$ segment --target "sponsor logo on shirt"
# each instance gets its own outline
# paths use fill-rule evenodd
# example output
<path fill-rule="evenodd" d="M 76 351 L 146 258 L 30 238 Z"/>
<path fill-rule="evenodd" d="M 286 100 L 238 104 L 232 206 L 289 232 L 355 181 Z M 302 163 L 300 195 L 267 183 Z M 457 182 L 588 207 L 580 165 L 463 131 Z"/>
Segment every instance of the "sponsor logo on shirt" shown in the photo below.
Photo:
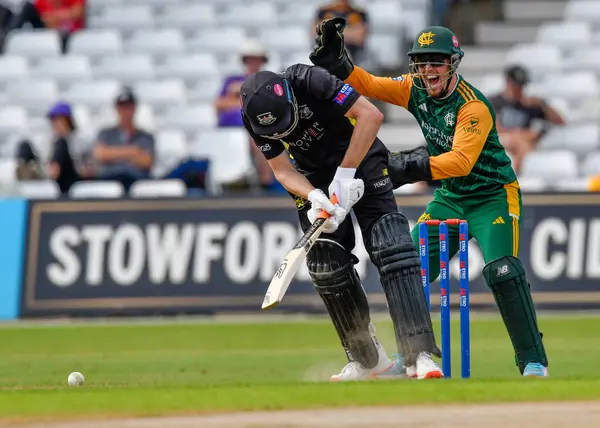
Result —
<path fill-rule="evenodd" d="M 344 84 L 340 89 L 336 95 L 334 99 L 335 102 L 340 105 L 343 105 L 350 94 L 351 95 L 354 91 L 354 90 L 350 85 L 346 84 Z"/>

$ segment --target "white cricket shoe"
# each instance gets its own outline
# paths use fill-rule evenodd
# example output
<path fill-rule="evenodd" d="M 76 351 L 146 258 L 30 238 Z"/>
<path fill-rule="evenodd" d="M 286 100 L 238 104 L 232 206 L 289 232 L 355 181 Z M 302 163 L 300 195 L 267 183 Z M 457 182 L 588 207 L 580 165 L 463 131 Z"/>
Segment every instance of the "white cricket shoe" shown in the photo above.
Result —
<path fill-rule="evenodd" d="M 415 365 L 406 368 L 406 373 L 408 377 L 422 379 L 444 378 L 442 371 L 438 365 L 432 360 L 429 354 L 425 352 L 421 352 L 418 356 Z"/>
<path fill-rule="evenodd" d="M 380 343 L 376 342 L 379 355 L 379 359 L 377 365 L 370 369 L 364 367 L 363 365 L 356 361 L 351 361 L 344 367 L 340 373 L 331 376 L 330 381 L 334 382 L 345 381 L 354 381 L 376 379 L 379 375 L 383 374 L 394 367 L 394 362 L 387 355 Z"/>

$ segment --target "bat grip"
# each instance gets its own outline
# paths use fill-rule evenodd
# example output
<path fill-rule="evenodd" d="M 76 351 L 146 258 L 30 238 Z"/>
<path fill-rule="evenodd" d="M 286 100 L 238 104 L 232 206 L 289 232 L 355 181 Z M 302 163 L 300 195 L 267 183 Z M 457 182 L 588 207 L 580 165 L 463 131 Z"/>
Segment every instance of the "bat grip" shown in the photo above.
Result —
<path fill-rule="evenodd" d="M 317 218 L 321 218 L 326 219 L 330 217 L 330 214 L 325 211 L 326 210 L 322 210 L 317 214 Z M 338 203 L 338 200 L 336 195 L 334 194 L 332 198 L 331 197 L 331 201 L 334 205 Z"/>

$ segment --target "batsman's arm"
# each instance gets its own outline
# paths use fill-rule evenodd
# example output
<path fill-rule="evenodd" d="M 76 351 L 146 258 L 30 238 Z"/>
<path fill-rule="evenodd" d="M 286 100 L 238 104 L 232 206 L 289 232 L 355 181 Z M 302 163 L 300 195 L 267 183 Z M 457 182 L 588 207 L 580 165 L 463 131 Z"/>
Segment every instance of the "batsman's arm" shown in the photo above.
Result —
<path fill-rule="evenodd" d="M 406 109 L 410 98 L 411 89 L 413 84 L 412 77 L 408 74 L 394 78 L 374 76 L 358 66 L 355 66 L 352 72 L 345 81 L 355 88 L 361 95 L 400 106 Z"/>
<path fill-rule="evenodd" d="M 308 194 L 315 189 L 306 178 L 295 169 L 290 161 L 288 154 L 285 151 L 272 159 L 268 159 L 268 163 L 273 171 L 275 177 L 282 186 L 291 193 L 301 197 L 306 200 L 308 199 Z"/>
<path fill-rule="evenodd" d="M 487 140 L 487 138 L 493 126 L 493 121 L 491 113 L 488 107 L 482 101 L 477 100 L 466 103 L 458 112 L 452 150 L 437 156 L 430 157 L 430 164 L 432 179 L 439 180 L 454 177 L 460 177 L 468 175 L 471 171 L 477 160 Z"/>
<path fill-rule="evenodd" d="M 351 168 L 356 169 L 360 164 L 373 144 L 383 120 L 383 115 L 380 110 L 365 98 L 361 96 L 356 101 L 346 113 L 346 117 L 354 121 L 354 130 L 346 153 L 340 165 L 341 168 Z"/>

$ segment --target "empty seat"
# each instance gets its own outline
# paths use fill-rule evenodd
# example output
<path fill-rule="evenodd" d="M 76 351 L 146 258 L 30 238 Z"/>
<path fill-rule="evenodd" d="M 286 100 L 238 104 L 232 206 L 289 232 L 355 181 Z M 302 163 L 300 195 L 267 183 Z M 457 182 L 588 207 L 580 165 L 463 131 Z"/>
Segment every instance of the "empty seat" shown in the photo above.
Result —
<path fill-rule="evenodd" d="M 214 184 L 218 184 L 232 182 L 244 177 L 253 171 L 253 167 L 250 154 L 249 138 L 246 132 L 242 129 L 219 129 L 207 131 L 200 133 L 197 139 L 190 148 L 191 155 L 196 155 L 200 157 L 208 157 L 210 160 L 210 177 Z"/>
<path fill-rule="evenodd" d="M 126 194 L 123 186 L 120 182 L 114 181 L 81 181 L 73 184 L 69 190 L 68 195 L 74 199 L 110 199 L 121 198 Z"/>
<path fill-rule="evenodd" d="M 11 133 L 28 130 L 28 115 L 26 110 L 23 106 L 17 105 L 11 105 L 9 106 L 4 106 L 0 107 L 0 133 L 5 135 Z"/>
<path fill-rule="evenodd" d="M 182 34 L 179 30 L 173 29 L 164 29 L 162 30 L 141 30 L 133 34 L 131 38 L 126 44 L 127 52 L 142 53 L 157 55 L 162 54 L 184 52 L 184 39 Z"/>
<path fill-rule="evenodd" d="M 587 125 L 557 127 L 553 128 L 545 135 L 541 139 L 538 144 L 538 148 L 546 150 L 551 149 L 567 149 L 584 154 L 594 150 L 598 149 L 600 138 L 600 133 L 598 125 L 594 124 L 585 124 Z"/>
<path fill-rule="evenodd" d="M 76 32 L 70 36 L 68 47 L 68 53 L 71 55 L 87 55 L 93 57 L 114 56 L 122 54 L 123 50 L 123 43 L 121 35 L 117 30 L 86 29 L 81 31 Z"/>
<path fill-rule="evenodd" d="M 589 46 L 576 47 L 575 45 L 566 62 L 566 69 L 576 71 L 592 71 L 596 73 L 600 73 L 600 48 Z"/>
<path fill-rule="evenodd" d="M 0 158 L 0 183 L 13 183 L 16 179 L 16 175 L 17 161 L 13 158 Z"/>
<path fill-rule="evenodd" d="M 139 180 L 133 183 L 128 194 L 134 198 L 158 198 L 171 197 L 180 198 L 186 196 L 187 192 L 187 188 L 184 182 L 179 179 L 165 179 L 161 180 Z"/>
<path fill-rule="evenodd" d="M 141 54 L 135 54 L 133 55 L 127 55 L 112 57 L 107 57 L 101 60 L 98 66 L 94 67 L 94 73 L 95 77 L 103 79 L 114 79 L 126 84 L 130 84 L 142 79 L 150 79 L 154 78 L 154 66 L 150 56 Z"/>
<path fill-rule="evenodd" d="M 403 19 L 402 2 L 386 0 L 374 0 L 365 5 L 365 9 L 368 14 L 369 24 L 372 28 L 376 28 L 377 31 L 384 30 L 381 32 L 397 32 L 399 25 L 398 25 Z"/>
<path fill-rule="evenodd" d="M 197 103 L 201 103 L 214 102 L 215 98 L 219 95 L 224 83 L 222 79 L 214 77 L 216 78 L 204 78 L 199 81 L 191 90 L 187 92 L 187 97 L 189 102 Z"/>
<path fill-rule="evenodd" d="M 373 54 L 378 64 L 383 67 L 390 68 L 396 68 L 401 64 L 403 60 L 400 55 L 400 49 L 399 40 L 397 36 L 390 34 L 372 34 L 368 39 L 368 46 L 369 52 Z"/>
<path fill-rule="evenodd" d="M 184 31 L 195 31 L 200 27 L 215 26 L 217 21 L 214 5 L 210 4 L 186 4 L 169 7 L 157 17 L 157 25 L 164 28 L 178 28 Z"/>
<path fill-rule="evenodd" d="M 518 180 L 521 191 L 525 193 L 536 193 L 543 192 L 548 190 L 548 184 L 543 178 L 532 176 L 528 177 L 519 177 Z"/>
<path fill-rule="evenodd" d="M 591 176 L 600 175 L 600 151 L 595 151 L 597 152 L 590 153 L 586 156 L 583 162 L 582 167 L 582 171 L 585 176 Z"/>
<path fill-rule="evenodd" d="M 65 93 L 65 97 L 71 104 L 80 104 L 95 108 L 109 105 L 113 103 L 120 89 L 120 84 L 115 80 L 93 80 L 91 81 L 82 81 L 74 83 Z"/>
<path fill-rule="evenodd" d="M 521 176 L 526 177 L 538 177 L 552 181 L 564 178 L 575 178 L 578 174 L 578 165 L 576 156 L 573 152 L 565 150 L 559 150 L 555 151 L 538 151 L 527 154 L 523 159 L 521 171 Z"/>
<path fill-rule="evenodd" d="M 55 181 L 51 180 L 36 180 L 32 181 L 26 180 L 26 181 L 17 181 L 17 188 L 20 195 L 28 199 L 55 199 L 59 197 L 61 193 L 59 188 Z"/>
<path fill-rule="evenodd" d="M 269 50 L 288 52 L 291 50 L 309 50 L 314 41 L 305 27 L 301 26 L 291 26 L 287 27 L 268 27 L 261 30 L 259 38 L 264 47 Z"/>
<path fill-rule="evenodd" d="M 203 128 L 214 128 L 216 125 L 216 114 L 213 104 L 189 104 L 185 106 L 179 106 L 170 108 L 160 121 L 162 127 L 167 128 L 179 128 L 188 133 L 195 132 Z"/>
<path fill-rule="evenodd" d="M 280 26 L 293 25 L 302 25 L 305 29 L 306 36 L 311 37 L 310 27 L 313 23 L 316 14 L 315 9 L 310 7 L 304 2 L 287 2 L 287 7 L 284 11 L 279 13 L 278 17 Z"/>
<path fill-rule="evenodd" d="M 428 15 L 422 11 L 418 10 L 408 9 L 404 8 L 402 15 L 402 19 L 400 23 L 402 30 L 403 36 L 408 38 L 412 40 L 418 35 L 420 31 L 426 27 L 428 22 Z"/>
<path fill-rule="evenodd" d="M 186 39 L 186 49 L 191 52 L 206 52 L 206 51 L 218 53 L 227 52 L 235 52 L 243 45 L 247 37 L 246 32 L 243 28 L 237 27 L 222 27 L 209 30 L 203 30 L 199 32 L 193 37 Z"/>
<path fill-rule="evenodd" d="M 533 73 L 541 72 L 546 73 L 551 73 L 562 69 L 562 57 L 559 48 L 553 45 L 537 43 L 526 43 L 516 45 L 509 50 L 506 57 L 506 62 L 511 65 L 518 64 L 525 66 Z"/>
<path fill-rule="evenodd" d="M 91 16 L 89 20 L 90 28 L 113 28 L 122 31 L 132 32 L 139 29 L 150 28 L 154 27 L 154 17 L 152 11 L 152 7 L 148 5 L 135 5 L 131 6 L 116 6 L 103 9 L 101 14 L 97 16 Z"/>
<path fill-rule="evenodd" d="M 564 192 L 579 192 L 583 193 L 588 191 L 589 184 L 589 180 L 586 178 L 568 178 L 570 179 L 565 179 L 553 181 L 551 186 L 553 190 Z"/>
<path fill-rule="evenodd" d="M 567 2 L 565 9 L 565 16 L 568 21 L 579 21 L 600 22 L 600 3 L 595 0 L 572 0 Z"/>
<path fill-rule="evenodd" d="M 4 53 L 11 55 L 19 55 L 34 58 L 38 58 L 52 56 L 57 56 L 61 55 L 62 51 L 60 38 L 57 32 L 53 30 L 16 30 L 8 33 L 4 47 Z"/>
<path fill-rule="evenodd" d="M 588 23 L 582 22 L 553 22 L 543 24 L 539 27 L 537 35 L 537 41 L 541 43 L 558 46 L 562 48 L 571 48 L 574 46 L 591 44 L 592 40 L 592 34 L 591 27 Z"/>
<path fill-rule="evenodd" d="M 1 57 L 0 58 L 0 81 L 7 81 L 15 79 L 21 79 L 29 77 L 30 73 L 29 65 L 27 59 L 23 57 L 14 55 L 12 56 L 6 55 Z"/>
<path fill-rule="evenodd" d="M 89 59 L 85 56 L 62 56 L 60 57 L 43 59 L 34 70 L 34 76 L 54 79 L 60 83 L 67 82 L 71 82 L 77 80 L 86 80 L 92 78 L 92 70 Z"/>
<path fill-rule="evenodd" d="M 12 102 L 26 105 L 29 109 L 40 110 L 45 110 L 50 104 L 55 102 L 59 97 L 59 92 L 58 87 L 55 81 L 50 79 L 40 78 L 36 79 L 16 80 L 6 87 L 6 92 L 8 99 Z"/>
<path fill-rule="evenodd" d="M 292 65 L 299 64 L 313 65 L 309 59 L 310 49 L 306 51 L 299 51 L 292 54 L 284 57 L 281 63 L 282 70 Z M 267 67 L 270 68 L 272 67 Z"/>
<path fill-rule="evenodd" d="M 181 80 L 173 79 L 168 80 L 154 81 L 141 81 L 134 85 L 134 89 L 140 101 L 149 104 L 149 105 L 165 107 L 176 105 L 184 105 L 186 102 L 186 89 L 184 84 Z"/>
<path fill-rule="evenodd" d="M 166 158 L 176 157 L 181 158 L 187 154 L 187 141 L 185 135 L 182 131 L 174 129 L 160 130 L 156 135 L 156 139 L 155 150 L 158 156 Z"/>
<path fill-rule="evenodd" d="M 479 87 L 480 91 L 487 97 L 495 95 L 503 91 L 506 82 L 505 78 L 502 74 L 496 73 L 487 74 L 481 79 Z"/>
<path fill-rule="evenodd" d="M 242 27 L 251 27 L 258 28 L 264 26 L 272 26 L 277 25 L 277 11 L 274 4 L 267 2 L 258 2 L 252 3 L 240 2 L 242 3 L 228 5 L 225 9 L 223 13 L 217 17 L 222 25 L 234 25 Z"/>
<path fill-rule="evenodd" d="M 190 54 L 174 54 L 166 58 L 164 65 L 157 67 L 156 72 L 157 77 L 162 78 L 177 78 L 196 81 L 206 76 L 217 76 L 219 73 L 219 66 L 215 55 L 208 53 L 194 53 Z"/>
<path fill-rule="evenodd" d="M 527 90 L 531 94 L 548 97 L 561 97 L 570 100 L 577 100 L 589 98 L 597 98 L 600 94 L 600 86 L 596 76 L 593 72 L 575 71 L 574 72 L 562 74 L 553 74 L 539 83 L 532 83 Z"/>

